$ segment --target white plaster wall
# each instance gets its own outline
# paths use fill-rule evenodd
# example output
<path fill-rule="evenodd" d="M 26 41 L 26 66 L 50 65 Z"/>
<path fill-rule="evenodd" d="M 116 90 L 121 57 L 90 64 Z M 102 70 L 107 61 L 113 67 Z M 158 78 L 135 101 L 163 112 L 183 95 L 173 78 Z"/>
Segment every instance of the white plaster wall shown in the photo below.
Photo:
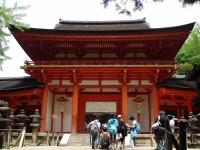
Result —
<path fill-rule="evenodd" d="M 52 110 L 52 104 L 53 96 L 51 92 L 49 90 L 48 92 L 47 101 L 47 105 L 46 120 L 46 125 L 45 129 L 46 131 L 50 131 L 51 129 L 51 120 L 52 116 L 51 118 Z"/>
<path fill-rule="evenodd" d="M 83 88 L 85 89 L 81 91 L 84 92 L 91 92 L 89 93 L 96 92 L 100 92 L 100 88 Z"/>
<path fill-rule="evenodd" d="M 140 123 L 142 127 L 142 132 L 149 132 L 149 119 L 148 104 L 148 96 L 146 95 L 138 95 L 136 96 L 140 97 L 144 99 L 144 102 L 142 104 L 142 113 L 140 115 Z M 136 110 L 136 102 L 132 100 L 137 97 L 129 97 L 128 100 L 128 116 L 130 116 L 130 114 L 134 114 L 135 119 L 138 120 Z"/>
<path fill-rule="evenodd" d="M 71 132 L 71 119 L 72 113 L 71 115 L 72 109 L 72 98 L 69 98 L 69 102 L 68 100 L 65 104 L 64 115 L 63 120 L 64 118 L 64 123 L 63 128 L 64 132 Z"/>
<path fill-rule="evenodd" d="M 71 81 L 69 80 L 62 80 L 62 85 L 72 85 Z"/>
<path fill-rule="evenodd" d="M 67 100 L 69 101 L 64 101 L 66 102 L 62 103 L 64 108 L 63 117 L 63 132 L 71 132 L 71 113 L 72 103 L 72 99 L 71 97 L 67 97 Z M 55 95 L 54 110 L 54 114 L 58 115 L 57 116 L 57 117 L 54 122 L 53 125 L 54 126 L 53 130 L 56 132 L 61 132 L 61 114 L 60 110 L 59 112 L 60 102 L 55 99 L 58 99 L 59 97 L 66 96 L 64 95 Z"/>
<path fill-rule="evenodd" d="M 79 82 L 79 85 L 98 85 L 99 83 L 99 81 L 97 80 L 82 80 L 80 84 Z"/>
<path fill-rule="evenodd" d="M 128 82 L 128 85 L 138 85 L 139 83 L 139 81 L 137 80 L 131 80 L 129 84 Z"/>
<path fill-rule="evenodd" d="M 106 112 L 104 113 L 109 112 L 109 113 L 112 112 L 116 112 L 117 104 L 116 102 L 86 102 L 86 113 L 89 112 Z"/>
<path fill-rule="evenodd" d="M 119 81 L 117 80 L 102 80 L 101 83 L 103 85 L 120 85 Z"/>
<path fill-rule="evenodd" d="M 51 80 L 50 84 L 49 82 L 48 85 L 59 85 L 59 80 Z"/>

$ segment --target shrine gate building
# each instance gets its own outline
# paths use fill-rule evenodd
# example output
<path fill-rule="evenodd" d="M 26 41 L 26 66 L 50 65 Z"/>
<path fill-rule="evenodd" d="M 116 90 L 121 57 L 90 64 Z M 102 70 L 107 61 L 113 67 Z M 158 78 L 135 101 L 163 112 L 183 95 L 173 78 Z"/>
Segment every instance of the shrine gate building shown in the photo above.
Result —
<path fill-rule="evenodd" d="M 144 19 L 139 20 L 127 21 L 89 22 L 75 22 L 60 20 L 54 29 L 41 29 L 31 28 L 23 32 L 12 27 L 10 30 L 12 34 L 31 59 L 33 61 L 26 61 L 22 69 L 33 78 L 44 84 L 44 89 L 37 93 L 41 93 L 40 107 L 42 117 L 41 126 L 41 132 L 47 131 L 66 132 L 85 132 L 85 127 L 94 115 L 99 115 L 102 120 L 108 118 L 110 113 L 122 114 L 127 122 L 129 115 L 133 113 L 142 126 L 143 132 L 150 132 L 150 128 L 151 124 L 157 116 L 162 103 L 176 104 L 178 100 L 174 99 L 170 101 L 162 99 L 169 90 L 158 88 L 158 84 L 171 77 L 176 72 L 176 65 L 174 61 L 175 56 L 192 30 L 194 23 L 174 27 L 162 28 L 150 28 Z M 192 111 L 192 98 L 187 95 L 195 95 L 191 90 L 191 94 L 185 95 L 187 98 L 185 105 L 188 111 Z"/>

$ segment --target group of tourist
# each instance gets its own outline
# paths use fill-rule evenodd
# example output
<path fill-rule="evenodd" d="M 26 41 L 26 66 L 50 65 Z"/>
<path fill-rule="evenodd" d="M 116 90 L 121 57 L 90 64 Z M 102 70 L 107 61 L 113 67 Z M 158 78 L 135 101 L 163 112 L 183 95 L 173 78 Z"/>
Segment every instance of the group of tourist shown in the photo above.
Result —
<path fill-rule="evenodd" d="M 130 128 L 130 142 L 132 147 L 134 147 L 136 143 L 135 144 L 135 139 L 137 135 L 140 131 L 141 129 L 140 125 L 135 119 L 133 115 L 132 114 L 129 118 L 130 121 L 131 119 L 131 124 L 126 123 L 123 118 L 120 114 L 117 117 L 115 114 L 111 114 L 111 115 L 107 123 L 102 124 L 99 122 L 99 118 L 97 118 L 89 123 L 87 126 L 87 128 L 90 133 L 90 144 L 92 145 L 92 149 L 98 148 L 105 149 L 114 149 L 117 147 L 121 148 L 119 149 L 124 149 L 125 147 L 125 138 L 127 135 L 128 128 Z"/>
<path fill-rule="evenodd" d="M 117 117 L 115 114 L 111 114 L 110 117 L 106 123 L 101 124 L 98 117 L 96 118 L 87 125 L 87 128 L 90 133 L 90 144 L 92 145 L 92 149 L 98 148 L 105 149 L 114 149 L 118 147 L 118 148 L 123 149 L 125 148 L 125 139 L 127 135 L 128 129 L 130 129 L 130 143 L 131 147 L 135 147 L 136 145 L 136 139 L 137 135 L 141 132 L 141 128 L 140 124 L 136 120 L 132 114 L 128 119 L 132 122 L 129 124 L 124 121 L 123 116 L 119 114 Z M 179 146 L 178 143 L 173 134 L 175 125 L 174 117 L 171 115 L 166 115 L 164 111 L 160 111 L 160 112 L 155 122 L 152 126 L 153 131 L 154 131 L 157 144 L 157 150 L 169 150 L 171 149 L 167 143 L 166 142 L 166 138 L 170 139 L 172 143 L 177 150 L 179 150 Z"/>

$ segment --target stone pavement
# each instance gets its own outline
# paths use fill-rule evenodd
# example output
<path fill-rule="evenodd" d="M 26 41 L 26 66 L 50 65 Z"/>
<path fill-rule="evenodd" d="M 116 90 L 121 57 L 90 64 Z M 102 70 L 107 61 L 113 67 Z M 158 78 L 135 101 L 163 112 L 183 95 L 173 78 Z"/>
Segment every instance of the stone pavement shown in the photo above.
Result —
<path fill-rule="evenodd" d="M 92 149 L 88 146 L 26 146 L 28 147 L 24 146 L 26 147 L 19 148 L 17 147 L 9 149 L 11 150 L 90 150 Z M 134 149 L 130 148 L 125 148 L 128 150 L 155 150 L 151 147 L 135 147 Z M 187 150 L 200 150 L 200 148 L 190 149 L 190 148 Z"/>

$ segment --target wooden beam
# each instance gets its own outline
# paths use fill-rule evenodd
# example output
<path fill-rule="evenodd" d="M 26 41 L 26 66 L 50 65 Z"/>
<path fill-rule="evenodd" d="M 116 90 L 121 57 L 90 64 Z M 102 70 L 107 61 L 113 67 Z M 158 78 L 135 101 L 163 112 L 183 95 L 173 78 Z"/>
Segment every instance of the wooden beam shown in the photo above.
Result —
<path fill-rule="evenodd" d="M 182 104 L 186 104 L 186 101 L 184 100 L 182 100 L 170 99 L 166 99 L 160 98 L 159 100 L 161 104 L 161 102 L 164 103 L 171 103 Z"/>

